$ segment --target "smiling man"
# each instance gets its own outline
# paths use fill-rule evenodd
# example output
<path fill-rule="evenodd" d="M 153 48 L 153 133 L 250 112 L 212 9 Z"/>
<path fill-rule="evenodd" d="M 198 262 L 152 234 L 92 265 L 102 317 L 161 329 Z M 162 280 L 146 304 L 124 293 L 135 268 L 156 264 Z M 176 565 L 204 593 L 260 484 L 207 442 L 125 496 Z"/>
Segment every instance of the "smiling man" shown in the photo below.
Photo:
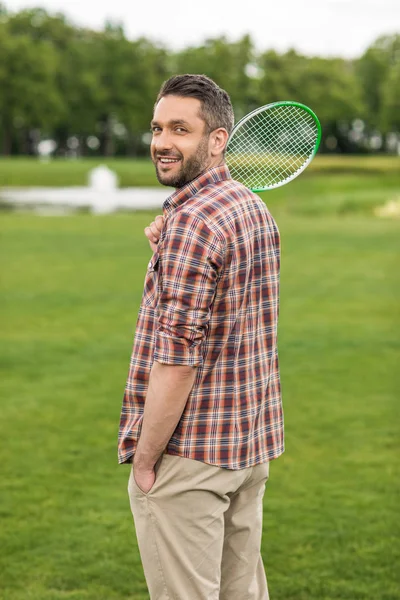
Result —
<path fill-rule="evenodd" d="M 156 101 L 152 123 L 151 153 L 159 182 L 177 189 L 164 203 L 162 216 L 145 231 L 154 252 L 147 270 L 121 415 L 119 446 L 119 463 L 132 463 L 128 489 L 140 552 L 151 600 L 268 600 L 267 582 L 260 552 L 264 492 L 269 473 L 269 461 L 283 453 L 283 421 L 277 349 L 280 245 L 277 226 L 261 199 L 230 177 L 223 155 L 234 120 L 229 95 L 204 75 L 178 75 L 164 83 Z"/>
<path fill-rule="evenodd" d="M 187 98 L 172 96 L 167 96 L 160 99 L 152 123 L 153 140 L 152 147 L 152 157 L 156 167 L 157 178 L 161 184 L 173 187 L 180 188 L 193 179 L 204 170 L 204 166 L 217 166 L 220 161 L 219 155 L 214 152 L 214 156 L 209 158 L 208 151 L 209 139 L 204 133 L 205 124 L 200 115 L 200 100 L 193 98 Z M 226 142 L 226 131 L 222 129 L 218 133 L 219 137 L 216 141 L 220 144 Z M 172 142 L 165 144 L 164 139 L 166 135 L 175 136 L 176 141 L 172 146 Z"/>

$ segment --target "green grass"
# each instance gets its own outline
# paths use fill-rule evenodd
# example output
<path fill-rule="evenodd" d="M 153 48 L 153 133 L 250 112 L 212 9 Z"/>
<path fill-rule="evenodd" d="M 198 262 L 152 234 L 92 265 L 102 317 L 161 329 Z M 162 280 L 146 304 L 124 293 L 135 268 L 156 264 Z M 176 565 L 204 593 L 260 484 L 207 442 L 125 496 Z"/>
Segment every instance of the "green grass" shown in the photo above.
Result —
<path fill-rule="evenodd" d="M 6 213 L 1 216 L 2 285 L 0 459 L 1 463 L 0 526 L 0 600 L 144 600 L 148 598 L 132 523 L 127 494 L 128 467 L 117 466 L 116 442 L 120 409 L 144 275 L 150 252 L 142 230 L 156 214 L 136 212 L 128 215 L 51 217 Z M 400 222 L 373 218 L 361 213 L 320 211 L 318 218 L 300 206 L 322 203 L 322 196 L 330 197 L 334 175 L 326 175 L 325 188 L 319 176 L 290 185 L 304 185 L 296 213 L 271 195 L 282 236 L 282 277 L 280 327 L 280 352 L 286 428 L 286 453 L 271 465 L 271 478 L 265 498 L 263 552 L 272 600 L 400 600 L 400 589 L 396 569 L 400 556 L 398 507 L 400 473 L 398 456 L 399 322 L 398 300 L 400 293 L 398 262 Z M 368 185 L 354 176 L 353 188 L 346 193 L 350 200 Z M 337 186 L 346 191 L 350 176 L 337 175 Z"/>
<path fill-rule="evenodd" d="M 34 158 L 24 157 L 14 157 L 10 158 L 0 157 L 0 187 L 7 186 L 23 187 L 28 186 L 78 186 L 87 185 L 87 178 L 91 169 L 101 164 L 106 165 L 117 173 L 121 187 L 140 186 L 158 186 L 153 165 L 149 159 L 117 158 L 87 158 L 75 160 L 71 159 L 53 159 L 48 162 Z M 400 158 L 395 156 L 330 156 L 318 155 L 304 173 L 301 178 L 309 178 L 320 174 L 329 175 L 361 175 L 370 177 L 384 175 L 399 176 L 399 168 Z"/>
<path fill-rule="evenodd" d="M 105 165 L 117 173 L 120 187 L 142 186 L 146 187 L 159 185 L 156 178 L 153 163 L 148 159 L 126 159 L 122 158 L 112 159 L 101 158 L 71 159 L 55 159 L 48 162 L 34 158 L 18 157 L 11 158 L 0 158 L 0 187 L 5 186 L 18 187 L 33 186 L 87 186 L 89 172 L 98 165 Z"/>
<path fill-rule="evenodd" d="M 305 172 L 289 185 L 284 186 L 273 191 L 260 194 L 274 212 L 291 214 L 315 215 L 364 213 L 372 214 L 377 207 L 394 200 L 400 202 L 400 157 L 377 156 L 359 157 L 317 156 Z M 20 158 L 4 159 L 0 160 L 0 208 L 1 206 L 1 186 L 61 186 L 86 185 L 89 170 L 102 162 L 97 159 L 83 159 L 75 161 L 61 159 L 46 163 L 34 159 Z M 153 166 L 150 160 L 111 159 L 103 162 L 117 173 L 121 186 L 158 186 Z"/>

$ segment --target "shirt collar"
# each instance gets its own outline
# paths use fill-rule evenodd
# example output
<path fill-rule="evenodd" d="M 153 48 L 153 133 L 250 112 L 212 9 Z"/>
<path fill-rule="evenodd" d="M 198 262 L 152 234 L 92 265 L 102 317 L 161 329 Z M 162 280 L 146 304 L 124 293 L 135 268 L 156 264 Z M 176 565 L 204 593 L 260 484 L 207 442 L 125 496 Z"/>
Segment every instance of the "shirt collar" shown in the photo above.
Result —
<path fill-rule="evenodd" d="M 208 185 L 217 183 L 231 178 L 228 168 L 225 164 L 220 166 L 212 168 L 201 174 L 196 178 L 177 190 L 166 199 L 163 204 L 163 208 L 166 213 L 169 213 L 187 200 L 192 197 L 203 188 Z"/>

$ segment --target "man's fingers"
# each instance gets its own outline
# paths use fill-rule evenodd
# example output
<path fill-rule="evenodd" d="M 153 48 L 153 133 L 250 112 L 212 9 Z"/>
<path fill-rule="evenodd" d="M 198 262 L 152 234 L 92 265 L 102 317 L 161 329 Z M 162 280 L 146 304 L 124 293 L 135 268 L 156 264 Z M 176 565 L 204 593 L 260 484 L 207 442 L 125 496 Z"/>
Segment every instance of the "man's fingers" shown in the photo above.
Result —
<path fill-rule="evenodd" d="M 157 239 L 160 237 L 160 233 L 161 233 L 157 226 L 153 221 L 150 225 L 150 228 L 152 233 Z"/>
<path fill-rule="evenodd" d="M 151 229 L 150 227 L 146 227 L 144 230 L 144 232 L 146 236 L 149 240 L 149 241 L 153 241 L 153 242 L 157 241 L 158 238 L 153 234 Z"/>
<path fill-rule="evenodd" d="M 162 216 L 158 215 L 155 219 L 155 221 L 151 223 L 150 227 L 153 234 L 157 236 L 159 238 L 161 234 L 164 222 L 164 218 Z"/>
<path fill-rule="evenodd" d="M 150 241 L 154 242 L 158 242 L 160 237 L 164 222 L 164 218 L 159 214 L 152 223 L 147 227 L 146 227 L 144 231 L 146 236 Z"/>
<path fill-rule="evenodd" d="M 164 217 L 161 215 L 157 215 L 155 219 L 155 224 L 161 232 L 164 224 Z"/>

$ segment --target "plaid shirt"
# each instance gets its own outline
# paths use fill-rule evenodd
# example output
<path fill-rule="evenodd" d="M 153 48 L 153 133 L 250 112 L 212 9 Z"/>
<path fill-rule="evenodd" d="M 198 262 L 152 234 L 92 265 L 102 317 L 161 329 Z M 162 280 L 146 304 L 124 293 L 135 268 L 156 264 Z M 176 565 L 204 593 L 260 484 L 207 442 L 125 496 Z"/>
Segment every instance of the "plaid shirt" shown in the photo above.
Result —
<path fill-rule="evenodd" d="M 276 458 L 283 452 L 283 419 L 277 349 L 277 331 L 279 287 L 280 241 L 277 226 L 262 200 L 239 183 L 231 179 L 226 165 L 210 170 L 176 191 L 164 203 L 164 224 L 158 246 L 148 265 L 121 415 L 119 442 L 119 463 L 131 462 L 140 433 L 152 361 L 172 365 L 197 366 L 196 378 L 180 420 L 166 448 L 168 453 L 231 469 L 240 469 Z"/>

